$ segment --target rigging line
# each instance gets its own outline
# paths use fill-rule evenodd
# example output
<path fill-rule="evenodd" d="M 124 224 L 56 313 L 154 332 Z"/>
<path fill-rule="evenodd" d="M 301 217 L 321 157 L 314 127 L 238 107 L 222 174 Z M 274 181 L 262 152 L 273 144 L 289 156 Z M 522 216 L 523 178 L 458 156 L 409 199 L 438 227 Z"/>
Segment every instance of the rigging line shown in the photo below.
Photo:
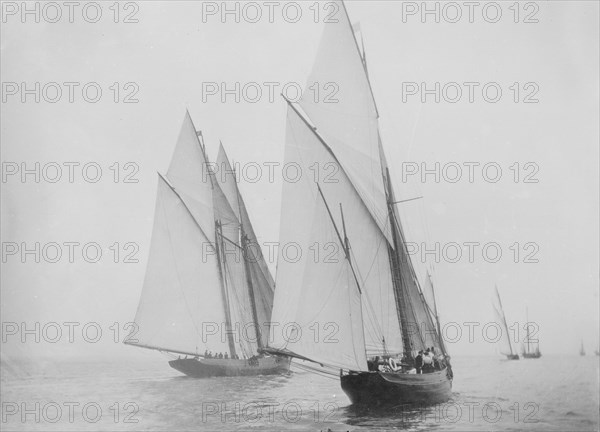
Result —
<path fill-rule="evenodd" d="M 212 248 L 215 253 L 215 245 L 211 242 L 209 237 L 208 237 L 191 211 L 186 202 L 183 198 L 175 188 L 175 187 L 171 185 L 170 181 L 159 172 L 158 173 L 159 176 L 171 190 L 179 199 L 190 216 L 195 224 L 197 226 L 201 233 Z"/>
<path fill-rule="evenodd" d="M 228 286 L 232 287 L 231 291 L 236 301 L 233 305 L 237 314 L 237 316 L 247 322 L 244 312 L 247 314 L 247 309 L 245 309 L 243 305 L 244 303 L 240 297 L 239 293 L 236 287 L 236 282 L 232 275 L 233 273 L 229 264 L 225 258 L 224 262 L 228 277 L 229 282 Z M 242 350 L 245 355 L 248 351 L 248 346 L 244 346 L 242 343 L 243 338 L 240 337 L 240 342 L 238 342 L 238 345 Z M 250 346 L 250 352 L 254 352 L 253 348 L 250 340 L 245 340 Z M 229 302 L 231 308 L 232 306 L 232 302 Z"/>
<path fill-rule="evenodd" d="M 368 316 L 372 323 L 375 323 L 375 331 L 379 331 L 383 341 L 384 334 L 381 325 L 377 319 L 377 315 L 371 301 L 368 291 L 365 291 L 367 299 L 367 306 L 370 307 L 367 311 L 371 312 L 372 316 Z M 385 237 L 381 236 L 374 256 L 377 257 L 381 248 L 384 238 Z M 371 266 L 367 274 L 368 278 L 377 260 L 375 259 L 371 262 Z M 360 273 L 360 269 L 356 268 L 364 284 L 364 279 Z M 386 327 L 389 333 L 389 319 Z M 383 316 L 383 308 L 380 312 L 380 316 Z M 386 217 L 386 228 L 388 225 L 388 220 Z M 351 249 L 351 251 L 356 262 L 356 259 Z M 380 302 L 382 307 L 383 307 L 384 302 Z M 379 336 L 376 332 L 375 336 Z"/>
<path fill-rule="evenodd" d="M 369 312 L 366 317 L 373 328 L 367 327 L 368 334 L 375 340 L 381 340 L 382 342 L 384 336 L 383 331 L 376 317 L 377 317 L 369 295 L 368 290 L 364 290 L 363 294 L 366 298 L 367 302 L 367 312 Z M 361 279 L 363 285 L 365 280 Z M 363 320 L 363 328 L 365 323 Z"/>
<path fill-rule="evenodd" d="M 367 69 L 366 64 L 361 53 L 356 36 L 349 17 L 345 4 L 342 0 L 341 3 L 349 26 L 350 32 L 355 43 L 355 46 L 360 59 L 368 86 L 370 91 L 371 99 L 373 103 L 377 117 L 379 117 L 379 114 L 372 87 L 369 78 Z M 366 51 L 365 54 L 366 57 Z"/>
<path fill-rule="evenodd" d="M 318 182 L 317 183 L 318 190 L 323 201 L 325 205 L 327 212 L 334 227 L 336 233 L 345 253 L 345 256 L 349 263 L 360 295 L 362 292 L 357 276 L 355 272 L 354 267 L 351 262 L 351 257 L 349 252 L 350 248 L 347 245 L 347 238 L 344 232 L 346 242 L 342 239 L 338 229 L 322 191 Z"/>
<path fill-rule="evenodd" d="M 308 372 L 314 374 L 319 375 L 325 378 L 330 379 L 337 381 L 339 378 L 339 370 L 328 372 L 329 371 L 324 371 L 319 368 L 301 364 L 294 362 L 293 366 L 305 372 Z"/>
<path fill-rule="evenodd" d="M 406 240 L 405 236 L 403 232 L 401 223 L 394 212 L 393 215 L 396 226 L 401 237 L 402 251 L 406 258 L 404 263 L 400 265 L 404 264 L 408 266 L 409 274 L 412 278 L 412 285 L 414 285 L 420 297 L 421 302 L 424 307 L 428 308 L 427 302 L 425 302 L 423 293 L 420 287 L 419 281 L 417 277 L 413 266 L 410 257 L 406 248 Z M 405 276 L 401 271 L 401 276 Z M 414 309 L 414 303 L 413 306 Z"/>
<path fill-rule="evenodd" d="M 220 235 L 222 232 L 222 228 L 219 221 L 215 219 L 215 243 L 217 252 L 218 260 L 219 279 L 221 287 L 221 293 L 223 304 L 223 309 L 225 317 L 225 325 L 227 330 L 231 330 L 231 307 L 229 297 L 227 275 L 225 271 L 225 257 L 222 251 L 224 244 Z M 227 336 L 228 347 L 231 355 L 234 355 L 235 349 L 235 341 L 232 333 L 228 333 Z"/>
<path fill-rule="evenodd" d="M 224 235 L 220 234 L 221 238 L 225 240 L 229 243 L 233 245 L 239 249 L 243 251 L 243 248 L 236 243 L 232 240 L 231 240 Z"/>
<path fill-rule="evenodd" d="M 371 261 L 371 265 L 367 273 L 367 277 L 363 277 L 361 273 L 360 269 L 357 265 L 357 272 L 360 279 L 364 286 L 365 280 L 369 277 L 377 259 L 377 258 L 382 241 L 383 238 L 380 238 L 378 246 L 374 255 L 374 259 Z M 371 306 L 371 311 L 374 316 L 377 316 L 371 302 L 371 300 L 367 290 L 365 290 L 367 301 L 367 306 Z M 354 254 L 353 249 L 350 249 L 350 252 L 355 262 L 357 262 L 356 258 Z M 375 321 L 380 331 L 383 337 L 383 332 L 377 321 Z"/>
<path fill-rule="evenodd" d="M 414 277 L 414 272 L 411 272 L 410 263 L 410 257 L 407 256 L 407 252 L 405 247 L 403 234 L 401 230 L 401 226 L 394 211 L 392 211 L 392 216 L 396 225 L 395 231 L 400 237 L 400 242 L 398 254 L 402 254 L 404 256 L 399 256 L 400 262 L 398 263 L 399 267 L 399 273 L 402 287 L 406 287 L 405 292 L 407 296 L 406 300 L 407 310 L 404 312 L 412 317 L 414 323 L 417 324 L 417 310 L 413 301 L 411 293 L 413 292 L 412 286 L 413 288 L 416 282 Z M 421 346 L 425 346 L 425 342 L 420 331 L 416 331 L 418 339 L 408 336 L 412 343 L 419 342 Z M 406 267 L 408 264 L 408 274 L 406 274 Z M 417 293 L 418 289 L 418 283 L 417 286 Z"/>

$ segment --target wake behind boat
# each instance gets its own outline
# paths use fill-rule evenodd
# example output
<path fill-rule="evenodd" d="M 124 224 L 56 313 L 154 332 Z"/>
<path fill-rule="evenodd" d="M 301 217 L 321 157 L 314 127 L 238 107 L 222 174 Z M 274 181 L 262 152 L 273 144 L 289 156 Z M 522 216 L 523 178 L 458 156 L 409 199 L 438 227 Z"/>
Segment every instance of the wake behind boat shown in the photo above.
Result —
<path fill-rule="evenodd" d="M 166 178 L 159 174 L 158 191 L 150 253 L 143 289 L 135 319 L 136 329 L 126 340 L 125 344 L 186 356 L 169 362 L 170 366 L 187 375 L 195 377 L 236 376 L 284 373 L 288 371 L 291 359 L 257 353 L 264 347 L 263 335 L 268 335 L 274 291 L 274 283 L 259 246 L 243 200 L 237 186 L 237 181 L 222 144 L 217 161 L 221 172 L 230 174 L 217 176 L 209 166 L 201 133 L 197 132 L 187 112 Z"/>
<path fill-rule="evenodd" d="M 326 371 L 340 376 L 342 389 L 354 404 L 377 405 L 391 403 L 440 403 L 451 398 L 452 369 L 442 340 L 435 302 L 429 303 L 424 299 L 430 290 L 433 301 L 433 285 L 428 273 L 426 280 L 428 290 L 422 290 L 408 251 L 390 174 L 379 130 L 378 114 L 368 75 L 365 54 L 360 48 L 343 2 L 336 1 L 334 6 L 340 13 L 325 26 L 316 61 L 306 88 L 312 90 L 317 83 L 335 83 L 335 100 L 320 100 L 310 91 L 305 92 L 297 105 L 288 101 L 285 164 L 298 166 L 301 173 L 312 173 L 317 167 L 322 175 L 303 175 L 298 182 L 285 182 L 283 187 L 280 244 L 296 243 L 305 252 L 322 247 L 320 258 L 306 252 L 293 262 L 280 256 L 278 261 L 277 286 L 273 312 L 273 322 L 293 324 L 294 332 L 286 337 L 278 332 L 264 352 L 282 354 L 318 364 Z"/>

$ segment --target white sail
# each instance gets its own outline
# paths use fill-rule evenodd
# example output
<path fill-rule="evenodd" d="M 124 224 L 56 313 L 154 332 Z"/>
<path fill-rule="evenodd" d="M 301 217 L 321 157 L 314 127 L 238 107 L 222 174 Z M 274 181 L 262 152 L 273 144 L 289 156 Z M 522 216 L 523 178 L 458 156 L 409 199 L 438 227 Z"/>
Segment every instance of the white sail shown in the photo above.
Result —
<path fill-rule="evenodd" d="M 510 335 L 500 297 L 499 292 L 497 286 L 495 288 L 495 294 L 492 305 L 493 307 L 495 319 L 500 326 L 502 330 L 502 336 L 499 342 L 500 346 L 501 353 L 505 355 L 513 354 L 513 352 L 510 340 Z"/>
<path fill-rule="evenodd" d="M 334 236 L 328 215 L 319 208 L 319 198 L 314 176 L 310 169 L 316 162 L 323 164 L 337 164 L 336 159 L 291 106 L 288 111 L 285 162 L 299 164 L 303 174 L 297 183 L 285 182 L 283 189 L 282 218 L 280 235 L 281 251 L 278 262 L 277 291 L 273 312 L 273 321 L 281 323 L 293 322 L 300 316 L 310 316 L 318 313 L 325 321 L 316 321 L 318 317 L 313 317 L 313 323 L 323 326 L 327 322 L 327 317 L 336 317 L 340 331 L 357 325 L 358 314 L 336 309 L 347 303 L 337 299 L 338 305 L 330 302 L 331 296 L 342 295 L 333 290 L 345 285 L 349 296 L 355 291 L 341 275 L 346 275 L 348 269 L 342 246 L 338 238 Z M 340 227 L 339 211 L 341 203 L 351 249 L 352 263 L 362 290 L 361 332 L 351 332 L 357 339 L 337 344 L 334 353 L 339 356 L 334 364 L 341 364 L 355 351 L 355 347 L 363 343 L 361 359 L 364 355 L 402 352 L 402 346 L 389 265 L 388 244 L 380 229 L 346 175 L 341 170 L 335 177 L 319 183 Z M 313 351 L 320 348 L 307 344 L 297 354 L 313 359 L 319 354 Z M 276 330 L 274 348 L 285 348 L 285 341 L 276 337 L 281 334 Z M 303 252 L 296 263 L 291 255 L 297 248 Z M 352 324 L 346 321 L 352 315 Z M 301 321 L 307 325 L 311 322 Z"/>
<path fill-rule="evenodd" d="M 167 173 L 167 177 L 178 193 L 183 199 L 209 241 L 214 242 L 214 223 L 212 186 L 204 154 L 189 113 L 186 112 L 173 156 Z"/>
<path fill-rule="evenodd" d="M 293 216 L 293 222 L 299 229 L 281 228 L 281 248 L 283 252 L 278 261 L 277 294 L 273 311 L 273 339 L 268 343 L 272 348 L 288 351 L 325 365 L 356 370 L 366 370 L 366 358 L 363 333 L 360 295 L 348 261 L 339 254 L 330 261 L 316 260 L 308 252 L 309 246 L 322 243 L 339 244 L 333 224 L 328 217 L 324 202 L 318 194 L 316 184 L 311 187 L 297 188 L 294 195 L 284 195 L 283 221 Z M 292 206 L 290 201 L 296 198 L 302 206 Z M 294 248 L 286 249 L 294 243 Z M 295 255 L 301 249 L 301 254 Z"/>
<path fill-rule="evenodd" d="M 209 168 L 203 143 L 199 139 L 190 116 L 186 113 L 166 179 L 160 178 L 150 259 L 136 320 L 140 327 L 139 337 L 128 342 L 144 347 L 191 354 L 202 353 L 206 350 L 216 352 L 228 352 L 247 357 L 257 354 L 259 334 L 268 335 L 268 328 L 260 330 L 260 323 L 269 322 L 273 298 L 273 285 L 272 278 L 248 266 L 242 253 L 243 243 L 240 218 L 248 223 L 250 235 L 255 238 L 246 210 L 235 183 L 220 182 Z M 259 292 L 255 303 L 250 287 L 254 284 Z M 254 315 L 254 302 L 257 306 L 258 335 Z"/>
<path fill-rule="evenodd" d="M 302 108 L 317 127 L 319 133 L 329 145 L 388 240 L 392 244 L 384 186 L 382 181 L 378 142 L 378 115 L 363 61 L 343 3 L 339 1 L 334 1 L 337 12 L 334 17 L 337 22 L 326 23 L 314 66 L 308 80 L 307 86 L 300 102 Z"/>
<path fill-rule="evenodd" d="M 214 332 L 215 327 L 219 329 L 224 321 L 224 309 L 221 300 L 219 277 L 216 257 L 207 240 L 184 203 L 162 177 L 159 177 L 154 224 L 146 274 L 142 293 L 135 319 L 138 329 L 132 336 L 131 343 L 162 350 L 189 353 L 202 353 L 207 349 L 216 352 L 226 351 L 227 345 L 220 332 Z"/>
<path fill-rule="evenodd" d="M 223 146 L 221 144 L 217 160 L 218 171 L 215 176 L 219 185 L 237 218 L 240 227 L 246 237 L 245 241 L 238 244 L 243 248 L 242 262 L 244 266 L 245 286 L 249 283 L 252 289 L 254 306 L 256 310 L 256 316 L 260 331 L 261 341 L 265 347 L 269 333 L 274 293 L 274 282 L 263 255 L 262 251 L 251 222 L 243 199 L 239 191 L 236 177 Z"/>

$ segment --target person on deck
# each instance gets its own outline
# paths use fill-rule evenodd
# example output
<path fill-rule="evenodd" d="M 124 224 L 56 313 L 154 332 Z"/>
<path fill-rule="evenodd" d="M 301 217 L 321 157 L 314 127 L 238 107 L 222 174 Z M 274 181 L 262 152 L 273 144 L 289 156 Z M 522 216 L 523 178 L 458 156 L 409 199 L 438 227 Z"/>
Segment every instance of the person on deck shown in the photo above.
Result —
<path fill-rule="evenodd" d="M 378 371 L 378 368 L 379 358 L 377 355 L 374 360 L 367 361 L 368 370 L 371 371 Z"/>
<path fill-rule="evenodd" d="M 423 361 L 423 352 L 424 351 L 420 350 L 415 358 L 415 365 L 417 375 L 422 373 Z"/>
<path fill-rule="evenodd" d="M 429 373 L 433 372 L 433 360 L 429 351 L 429 349 L 427 349 L 424 354 L 423 357 L 423 373 Z"/>

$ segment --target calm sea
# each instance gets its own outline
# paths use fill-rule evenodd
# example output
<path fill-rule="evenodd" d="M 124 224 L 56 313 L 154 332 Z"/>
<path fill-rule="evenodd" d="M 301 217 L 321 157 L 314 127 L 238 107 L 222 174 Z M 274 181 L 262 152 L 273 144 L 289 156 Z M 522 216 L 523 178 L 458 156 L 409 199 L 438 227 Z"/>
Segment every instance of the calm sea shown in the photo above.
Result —
<path fill-rule="evenodd" d="M 97 430 L 244 431 L 248 430 L 265 431 L 295 430 L 318 431 L 426 430 L 449 431 L 591 431 L 599 429 L 599 358 L 595 356 L 546 356 L 536 360 L 508 361 L 493 357 L 453 357 L 454 374 L 453 401 L 433 407 L 417 409 L 398 407 L 384 411 L 363 411 L 354 409 L 340 388 L 339 380 L 306 372 L 294 367 L 290 376 L 205 379 L 192 379 L 181 376 L 158 357 L 149 354 L 149 360 L 140 364 L 126 361 L 43 364 L 2 364 L 2 430 Z"/>

